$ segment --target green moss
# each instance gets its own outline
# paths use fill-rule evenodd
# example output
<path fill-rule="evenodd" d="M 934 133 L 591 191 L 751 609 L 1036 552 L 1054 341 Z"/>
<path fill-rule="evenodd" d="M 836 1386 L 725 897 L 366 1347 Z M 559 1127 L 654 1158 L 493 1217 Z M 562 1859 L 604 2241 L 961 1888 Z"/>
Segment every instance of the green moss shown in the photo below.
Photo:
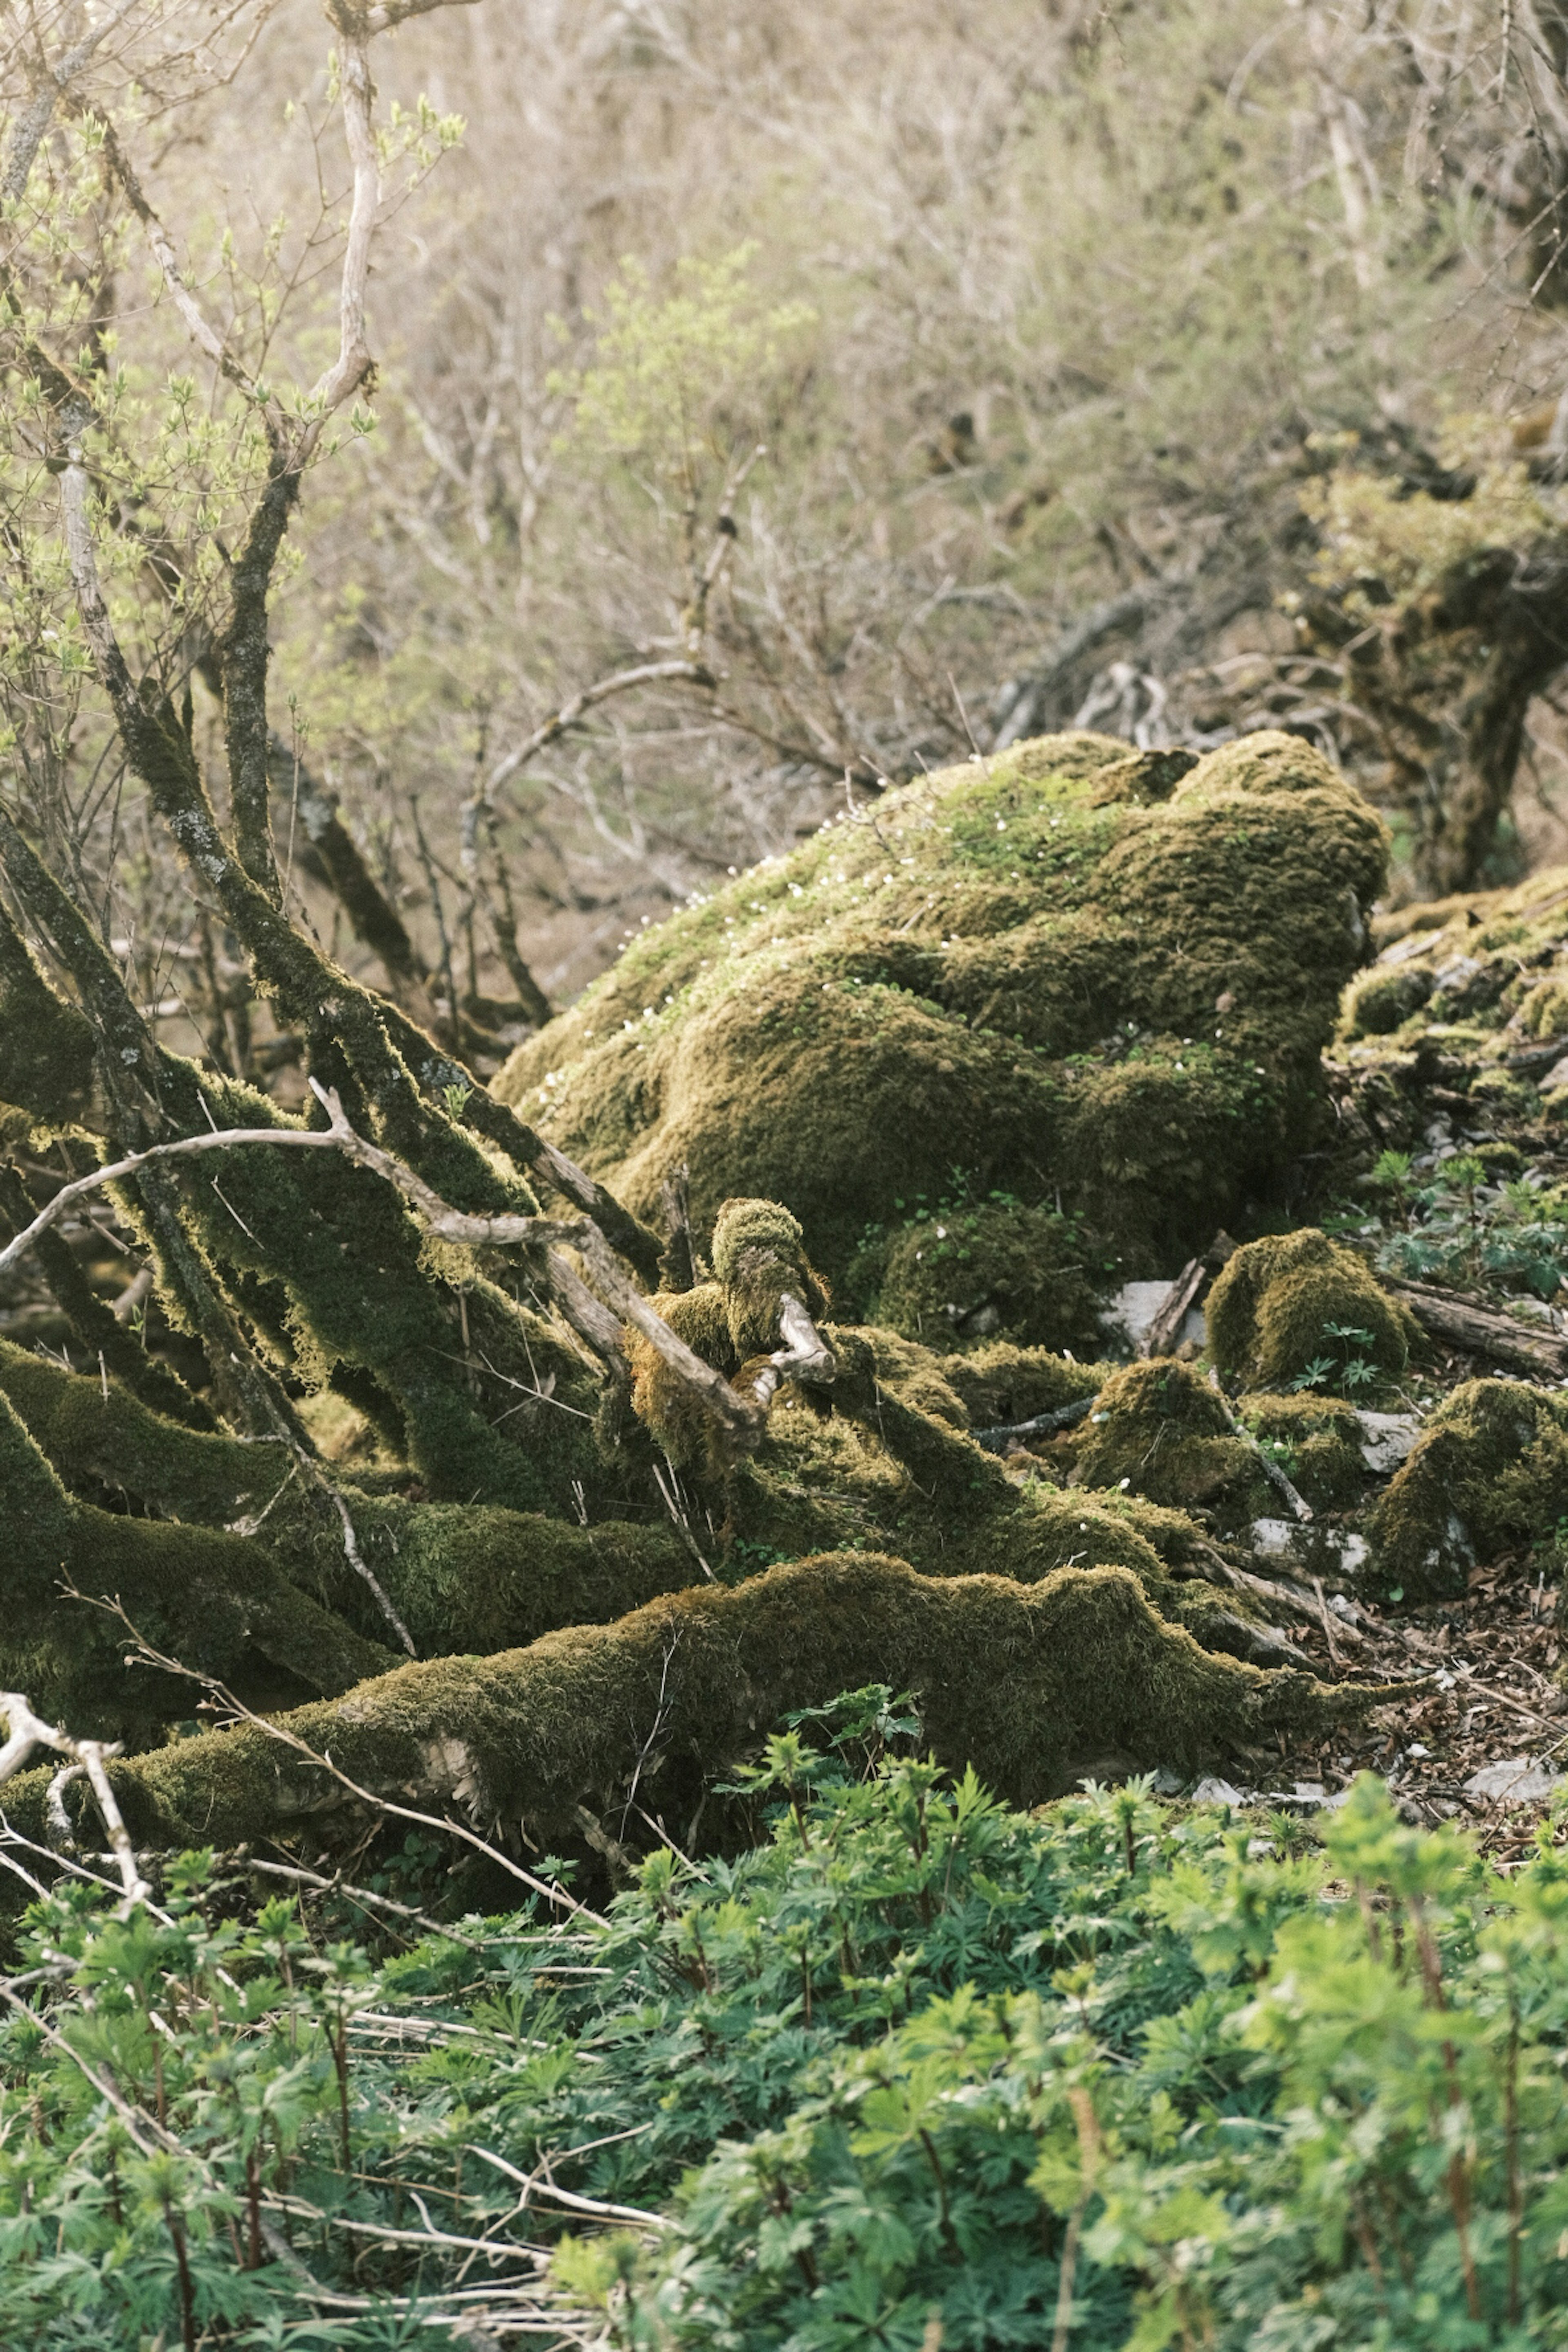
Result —
<path fill-rule="evenodd" d="M 1247 1492 L 1257 1472 L 1253 1455 L 1232 1430 L 1222 1402 L 1201 1374 L 1171 1358 L 1134 1363 L 1115 1373 L 1101 1391 L 1078 1457 L 1077 1475 L 1086 1486 L 1115 1488 L 1124 1482 L 1152 1502 L 1180 1507 L 1214 1503 L 1225 1495 Z"/>
<path fill-rule="evenodd" d="M 190 1686 L 125 1672 L 125 1629 L 90 1601 L 119 1601 L 148 1639 L 190 1665 L 254 1690 L 262 1662 L 261 1687 L 300 1694 L 342 1689 L 386 1662 L 386 1646 L 363 1637 L 284 1577 L 262 1547 L 227 1531 L 109 1513 L 69 1496 L 5 1398 L 0 1394 L 0 1489 L 5 1502 L 6 1602 L 0 1661 L 5 1686 L 23 1689 L 42 1714 L 68 1719 L 77 1729 L 139 1739 L 160 1722 L 191 1713 Z M 74 1607 L 61 1600 L 62 1584 L 86 1598 Z"/>
<path fill-rule="evenodd" d="M 284 1451 L 175 1424 L 126 1391 L 120 1381 L 83 1377 L 0 1339 L 0 1389 L 61 1477 L 79 1494 L 132 1497 L 163 1516 L 218 1527 L 266 1508 L 290 1473 Z"/>
<path fill-rule="evenodd" d="M 815 1318 L 825 1312 L 830 1301 L 826 1288 L 807 1261 L 799 1220 L 775 1201 L 736 1197 L 722 1203 L 714 1224 L 710 1252 L 715 1277 L 723 1294 L 731 1343 L 739 1360 L 769 1352 L 778 1346 L 781 1301 L 786 1292 L 795 1297 Z"/>
<path fill-rule="evenodd" d="M 921 1343 L 883 1327 L 868 1327 L 862 1334 L 872 1349 L 875 1379 L 909 1403 L 959 1430 L 970 1428 L 973 1418 L 957 1385 L 948 1376 L 951 1361 Z"/>
<path fill-rule="evenodd" d="M 934 1751 L 952 1768 L 970 1762 L 1011 1801 L 1033 1801 L 1065 1789 L 1089 1760 L 1117 1749 L 1135 1762 L 1188 1768 L 1279 1727 L 1319 1731 L 1358 1713 L 1381 1694 L 1326 1688 L 1302 1674 L 1268 1675 L 1205 1651 L 1153 1612 L 1136 1577 L 1112 1566 L 1063 1570 L 1027 1588 L 1000 1577 L 923 1578 L 893 1559 L 837 1556 L 775 1570 L 731 1591 L 706 1587 L 653 1603 L 614 1626 L 557 1633 L 522 1651 L 408 1666 L 368 1683 L 332 1705 L 300 1707 L 284 1726 L 366 1786 L 446 1804 L 459 1801 L 486 1820 L 517 1822 L 539 1843 L 576 1834 L 578 1804 L 599 1811 L 623 1798 L 641 1757 L 647 1799 L 676 1820 L 707 1779 L 732 1765 L 781 1715 L 875 1680 L 916 1691 Z M 307 1826 L 314 1845 L 342 1795 L 324 1775 L 258 1730 L 247 1727 L 186 1740 L 113 1769 L 132 1833 L 144 1842 L 229 1845 Z M 48 1775 L 24 1775 L 7 1791 L 7 1810 L 24 1833 L 38 1835 Z M 647 1759 L 648 1727 L 662 1727 L 658 1756 Z"/>
<path fill-rule="evenodd" d="M 1247 1398 L 1243 1410 L 1246 1423 L 1261 1444 L 1272 1450 L 1293 1483 L 1314 1509 L 1341 1509 L 1354 1507 L 1365 1494 L 1370 1479 L 1360 1451 L 1360 1433 L 1353 1407 L 1342 1399 L 1311 1394 L 1255 1394 Z"/>
<path fill-rule="evenodd" d="M 90 1105 L 96 1040 L 85 1015 L 63 1002 L 44 978 L 26 944 L 0 908 L 0 1102 L 16 1105 L 43 1125 L 68 1125 L 81 1118 Z"/>
<path fill-rule="evenodd" d="M 689 1163 L 694 1213 L 710 1218 L 729 1194 L 763 1192 L 794 1211 L 833 1280 L 842 1278 L 868 1224 L 892 1230 L 920 1202 L 948 1199 L 957 1168 L 977 1199 L 994 1191 L 1087 1214 L 1122 1250 L 1161 1256 L 1204 1242 L 1311 1139 L 1319 1114 L 1318 1056 L 1364 940 L 1363 914 L 1380 887 L 1385 849 L 1378 820 L 1319 754 L 1292 738 L 1260 735 L 1199 761 L 1179 778 L 1105 739 L 1048 738 L 885 795 L 871 823 L 844 820 L 642 936 L 575 1007 L 515 1054 L 495 1086 L 646 1213 L 673 1162 Z"/>
<path fill-rule="evenodd" d="M 1400 1587 L 1407 1601 L 1461 1596 L 1470 1568 L 1552 1535 L 1568 1509 L 1568 1407 L 1558 1395 L 1511 1381 L 1481 1380 L 1464 1383 L 1445 1399 L 1368 1520 L 1373 1574 L 1380 1590 Z"/>
<path fill-rule="evenodd" d="M 1351 985 L 1343 999 L 1341 1033 L 1347 1040 L 1393 1034 L 1424 1006 L 1433 992 L 1433 972 L 1425 965 L 1406 965 L 1387 971 L 1376 967 Z"/>
<path fill-rule="evenodd" d="M 1351 1250 L 1312 1227 L 1290 1234 L 1265 1237 L 1237 1251 L 1217 1277 L 1206 1304 L 1206 1327 L 1209 1355 L 1222 1372 L 1238 1374 L 1249 1386 L 1283 1388 L 1320 1360 L 1349 1350 L 1390 1376 L 1403 1372 L 1420 1331 L 1407 1310 L 1384 1292 L 1364 1263 Z M 1364 1339 L 1344 1344 L 1331 1336 L 1338 1330 L 1365 1334 Z"/>
<path fill-rule="evenodd" d="M 920 1217 L 872 1252 L 862 1252 L 848 1277 L 852 1292 L 875 1283 L 868 1311 L 873 1318 L 936 1349 L 948 1350 L 994 1334 L 1023 1347 L 1092 1349 L 1100 1342 L 1099 1307 L 1110 1272 L 1103 1247 L 1098 1249 L 1077 1221 L 1050 1209 L 1004 1199 Z"/>
<path fill-rule="evenodd" d="M 963 1401 L 971 1427 L 982 1429 L 1016 1424 L 1097 1392 L 1116 1368 L 1108 1363 L 1081 1362 L 1044 1349 L 1026 1348 L 998 1340 L 942 1360 L 943 1378 Z"/>
<path fill-rule="evenodd" d="M 1542 868 L 1513 890 L 1476 893 L 1406 908 L 1378 922 L 1379 959 L 1347 994 L 1341 1032 L 1347 1040 L 1392 1035 L 1407 1046 L 1416 1045 L 1428 1027 L 1439 1030 L 1446 1053 L 1477 1056 L 1494 1065 L 1522 1043 L 1568 1036 L 1568 867 Z"/>

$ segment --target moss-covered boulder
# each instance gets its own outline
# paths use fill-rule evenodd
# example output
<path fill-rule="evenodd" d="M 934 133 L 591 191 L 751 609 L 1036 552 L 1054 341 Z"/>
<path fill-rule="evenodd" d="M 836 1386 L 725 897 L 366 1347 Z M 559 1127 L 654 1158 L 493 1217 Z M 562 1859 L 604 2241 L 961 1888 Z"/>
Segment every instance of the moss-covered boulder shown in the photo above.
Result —
<path fill-rule="evenodd" d="M 1289 1234 L 1267 1236 L 1235 1251 L 1214 1285 L 1205 1309 L 1208 1351 L 1217 1369 L 1259 1389 L 1285 1388 L 1318 1365 L 1327 1366 L 1326 1379 L 1358 1363 L 1391 1376 L 1403 1372 L 1420 1333 L 1409 1311 L 1386 1293 L 1357 1254 L 1313 1227 Z"/>
<path fill-rule="evenodd" d="M 1089 1487 L 1128 1487 L 1154 1503 L 1181 1507 L 1214 1504 L 1225 1496 L 1240 1505 L 1258 1475 L 1255 1454 L 1235 1431 L 1221 1398 L 1194 1368 L 1169 1358 L 1131 1364 L 1115 1374 L 1102 1389 L 1079 1454 L 1076 1475 Z"/>
<path fill-rule="evenodd" d="M 1047 738 L 921 781 L 827 826 L 790 856 L 766 862 L 635 940 L 610 971 L 510 1059 L 495 1088 L 649 1216 L 673 1163 L 689 1163 L 694 1213 L 706 1223 L 731 1194 L 767 1192 L 798 1214 L 829 1277 L 841 1280 L 870 1225 L 889 1234 L 917 1211 L 1005 1192 L 1029 1205 L 1079 1212 L 1138 1263 L 1176 1261 L 1272 1181 L 1313 1135 L 1320 1107 L 1319 1056 L 1366 940 L 1365 917 L 1384 875 L 1384 830 L 1368 806 L 1318 752 L 1293 737 L 1262 732 L 1191 762 L 1087 734 Z"/>
<path fill-rule="evenodd" d="M 1041 1348 L 1024 1348 L 1000 1339 L 940 1360 L 942 1378 L 963 1401 L 971 1428 L 988 1429 L 1019 1423 L 1097 1393 L 1115 1368 L 1107 1362 L 1086 1362 Z"/>
<path fill-rule="evenodd" d="M 1463 1594 L 1471 1568 L 1552 1536 L 1568 1509 L 1568 1403 L 1553 1393 L 1510 1381 L 1479 1380 L 1462 1383 L 1441 1405 L 1369 1519 L 1373 1574 L 1382 1590 L 1399 1588 L 1407 1601 L 1447 1599 Z"/>
<path fill-rule="evenodd" d="M 1353 1407 L 1342 1398 L 1316 1393 L 1261 1394 L 1247 1397 L 1242 1409 L 1247 1425 L 1260 1445 L 1269 1452 L 1313 1509 L 1342 1510 L 1356 1506 L 1372 1482 L 1362 1447 L 1362 1433 Z"/>
<path fill-rule="evenodd" d="M 921 1213 L 859 1251 L 847 1276 L 850 1294 L 868 1297 L 868 1311 L 883 1323 L 940 1352 L 994 1338 L 1026 1348 L 1097 1349 L 1102 1341 L 1100 1297 L 1115 1261 L 1078 1220 L 1047 1205 L 1031 1207 L 1014 1198 L 1001 1197 L 972 1207 Z"/>

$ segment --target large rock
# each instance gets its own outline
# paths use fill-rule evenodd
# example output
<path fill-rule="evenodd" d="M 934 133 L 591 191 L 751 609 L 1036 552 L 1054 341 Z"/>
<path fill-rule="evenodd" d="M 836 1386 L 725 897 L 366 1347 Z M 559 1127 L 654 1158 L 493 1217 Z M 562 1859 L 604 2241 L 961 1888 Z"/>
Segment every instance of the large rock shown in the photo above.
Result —
<path fill-rule="evenodd" d="M 1384 835 L 1372 810 L 1310 745 L 1270 731 L 1195 759 L 1080 733 L 1039 739 L 889 793 L 640 936 L 574 1008 L 513 1055 L 496 1089 L 646 1215 L 656 1214 L 661 1180 L 677 1161 L 689 1163 L 694 1216 L 706 1225 L 728 1194 L 767 1194 L 801 1218 L 814 1259 L 840 1286 L 861 1251 L 852 1291 L 870 1296 L 906 1220 L 996 1194 L 1084 1221 L 1140 1268 L 1157 1272 L 1266 1190 L 1313 1135 L 1320 1105 L 1319 1057 L 1366 940 L 1365 914 L 1384 877 Z M 981 1335 L 986 1267 L 956 1267 L 952 1305 Z M 1053 1336 L 1002 1314 L 1000 1327 L 1038 1341 Z"/>

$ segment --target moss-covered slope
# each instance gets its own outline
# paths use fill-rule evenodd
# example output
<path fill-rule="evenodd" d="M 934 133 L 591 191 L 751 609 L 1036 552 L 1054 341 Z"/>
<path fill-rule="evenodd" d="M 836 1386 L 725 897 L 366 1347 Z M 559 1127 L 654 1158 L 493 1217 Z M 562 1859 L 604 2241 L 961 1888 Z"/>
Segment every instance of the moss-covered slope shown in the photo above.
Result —
<path fill-rule="evenodd" d="M 638 939 L 584 998 L 512 1056 L 496 1090 L 648 1213 L 673 1163 L 689 1163 L 694 1215 L 707 1224 L 727 1195 L 765 1193 L 795 1210 L 826 1273 L 841 1283 L 868 1225 L 892 1228 L 919 1203 L 1005 1193 L 1076 1212 L 1138 1261 L 1168 1259 L 1241 1209 L 1311 1137 L 1319 1097 L 1319 1055 L 1365 941 L 1364 912 L 1383 881 L 1385 845 L 1376 816 L 1317 752 L 1291 737 L 1259 733 L 1194 761 L 1082 733 L 1043 739 L 921 781 L 830 824 L 791 856 L 768 862 Z"/>

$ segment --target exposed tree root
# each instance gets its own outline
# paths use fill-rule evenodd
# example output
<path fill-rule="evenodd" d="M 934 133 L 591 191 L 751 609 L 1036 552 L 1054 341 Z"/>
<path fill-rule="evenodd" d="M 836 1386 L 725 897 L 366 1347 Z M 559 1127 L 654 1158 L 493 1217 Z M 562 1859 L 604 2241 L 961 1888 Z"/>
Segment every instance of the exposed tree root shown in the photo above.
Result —
<path fill-rule="evenodd" d="M 283 1727 L 372 1792 L 441 1807 L 457 1803 L 485 1827 L 521 1824 L 537 1841 L 576 1835 L 580 1805 L 596 1812 L 626 1801 L 636 1776 L 643 1801 L 679 1822 L 710 1774 L 728 1766 L 783 1714 L 873 1681 L 916 1689 L 934 1750 L 952 1767 L 971 1760 L 988 1781 L 1021 1802 L 1047 1798 L 1098 1759 L 1186 1767 L 1274 1728 L 1318 1728 L 1362 1712 L 1384 1694 L 1216 1658 L 1156 1615 L 1135 1577 L 1121 1569 L 1064 1570 L 1029 1588 L 995 1577 L 930 1579 L 889 1558 L 837 1554 L 778 1569 L 731 1591 L 705 1587 L 656 1601 L 614 1625 L 555 1632 L 521 1651 L 402 1666 L 333 1701 L 292 1710 Z M 282 1832 L 348 1803 L 341 1785 L 255 1723 L 185 1740 L 112 1768 L 116 1794 L 141 1843 L 234 1844 Z M 16 1781 L 7 1811 L 24 1834 L 41 1836 L 47 1776 L 35 1772 Z"/>

